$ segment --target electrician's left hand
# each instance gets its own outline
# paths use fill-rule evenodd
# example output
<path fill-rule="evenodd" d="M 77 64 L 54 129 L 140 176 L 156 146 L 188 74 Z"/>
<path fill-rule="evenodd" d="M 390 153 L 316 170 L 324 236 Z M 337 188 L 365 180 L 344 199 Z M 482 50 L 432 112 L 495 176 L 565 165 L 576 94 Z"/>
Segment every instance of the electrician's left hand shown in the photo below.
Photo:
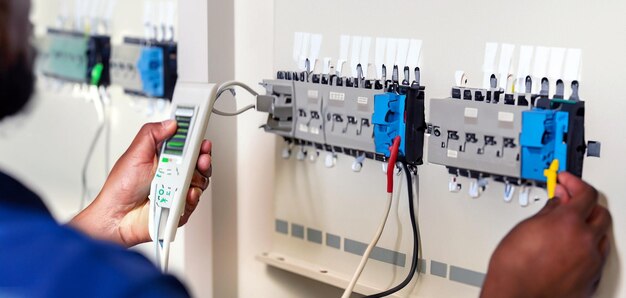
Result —
<path fill-rule="evenodd" d="M 148 228 L 149 201 L 148 197 L 152 180 L 155 174 L 158 163 L 157 155 L 163 142 L 176 132 L 177 126 L 175 121 L 167 121 L 160 123 L 150 123 L 143 126 L 128 149 L 116 163 L 97 198 L 84 210 L 71 221 L 70 225 L 95 238 L 115 242 L 124 246 L 129 247 L 145 242 L 151 241 Z M 207 140 L 203 140 L 195 171 L 187 197 L 184 213 L 179 222 L 179 226 L 184 225 L 197 206 L 202 192 L 208 188 L 212 170 L 211 163 L 211 150 L 212 144 Z"/>

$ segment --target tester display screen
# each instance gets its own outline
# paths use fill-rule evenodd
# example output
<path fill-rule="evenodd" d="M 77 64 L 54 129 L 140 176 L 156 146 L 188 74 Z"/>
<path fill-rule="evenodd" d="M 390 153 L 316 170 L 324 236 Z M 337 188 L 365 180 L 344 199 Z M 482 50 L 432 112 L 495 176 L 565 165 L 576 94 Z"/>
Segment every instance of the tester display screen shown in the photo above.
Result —
<path fill-rule="evenodd" d="M 194 114 L 194 108 L 186 108 L 178 107 L 175 114 L 175 119 L 177 122 L 178 127 L 175 135 L 166 142 L 165 145 L 164 153 L 171 155 L 182 156 L 184 151 L 185 146 L 189 135 L 190 128 Z"/>

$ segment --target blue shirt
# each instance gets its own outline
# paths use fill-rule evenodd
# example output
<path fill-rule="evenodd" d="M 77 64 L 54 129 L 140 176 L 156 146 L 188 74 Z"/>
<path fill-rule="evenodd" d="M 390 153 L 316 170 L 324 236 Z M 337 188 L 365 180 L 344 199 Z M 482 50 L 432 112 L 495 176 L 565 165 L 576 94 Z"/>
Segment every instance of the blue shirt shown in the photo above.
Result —
<path fill-rule="evenodd" d="M 0 297 L 144 297 L 189 297 L 188 293 L 182 284 L 172 276 L 162 274 L 151 262 L 141 255 L 114 244 L 94 240 L 68 227 L 57 224 L 39 197 L 14 179 L 0 172 Z"/>

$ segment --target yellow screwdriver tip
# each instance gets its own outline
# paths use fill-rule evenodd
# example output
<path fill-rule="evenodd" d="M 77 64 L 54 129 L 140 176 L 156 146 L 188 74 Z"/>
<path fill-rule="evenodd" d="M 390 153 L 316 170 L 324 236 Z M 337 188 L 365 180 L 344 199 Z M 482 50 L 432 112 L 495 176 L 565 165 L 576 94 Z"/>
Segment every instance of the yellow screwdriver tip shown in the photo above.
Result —
<path fill-rule="evenodd" d="M 550 165 L 549 168 L 544 170 L 544 175 L 547 179 L 547 186 L 548 198 L 551 199 L 555 197 L 555 193 L 557 182 L 557 177 L 559 166 L 559 161 L 558 159 L 554 159 Z"/>

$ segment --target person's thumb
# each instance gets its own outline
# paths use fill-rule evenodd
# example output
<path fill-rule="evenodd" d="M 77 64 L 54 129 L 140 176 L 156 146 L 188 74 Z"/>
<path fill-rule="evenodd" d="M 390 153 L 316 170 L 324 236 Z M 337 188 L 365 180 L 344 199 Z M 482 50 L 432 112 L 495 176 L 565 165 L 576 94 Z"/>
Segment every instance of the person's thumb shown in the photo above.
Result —
<path fill-rule="evenodd" d="M 168 120 L 158 123 L 150 123 L 143 125 L 139 132 L 135 138 L 131 145 L 131 150 L 134 151 L 133 149 L 138 150 L 149 150 L 153 152 L 158 150 L 158 146 L 164 141 L 175 134 L 177 127 L 176 121 L 172 120 Z"/>

